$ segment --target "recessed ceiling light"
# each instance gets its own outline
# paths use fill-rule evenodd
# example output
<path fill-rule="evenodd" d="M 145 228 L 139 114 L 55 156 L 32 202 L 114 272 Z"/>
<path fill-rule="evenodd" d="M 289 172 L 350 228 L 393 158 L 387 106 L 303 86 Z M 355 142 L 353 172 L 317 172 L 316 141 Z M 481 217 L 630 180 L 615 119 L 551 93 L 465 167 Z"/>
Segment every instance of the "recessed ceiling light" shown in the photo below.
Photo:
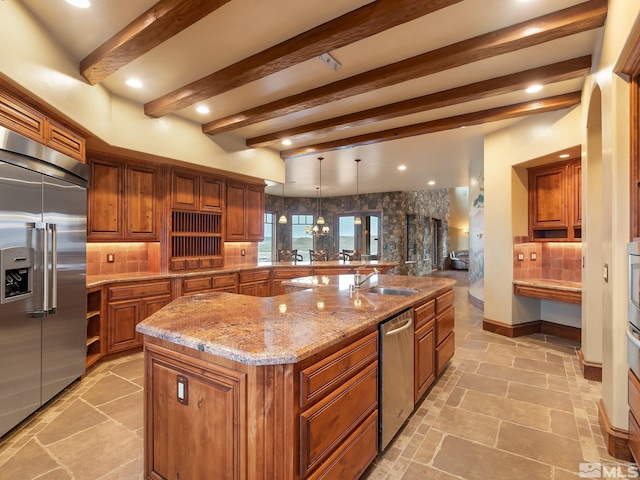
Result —
<path fill-rule="evenodd" d="M 525 89 L 527 90 L 524 90 L 528 93 L 535 93 L 541 91 L 543 88 L 543 86 L 539 84 L 535 84 L 537 85 L 532 85 Z"/>
<path fill-rule="evenodd" d="M 428 185 L 431 186 L 435 185 L 436 182 L 432 180 L 430 181 L 428 181 Z"/>
<path fill-rule="evenodd" d="M 570 156 L 570 155 L 566 153 L 564 154 L 559 155 L 559 158 L 569 158 Z"/>
<path fill-rule="evenodd" d="M 399 167 L 398 165 L 398 170 L 404 171 L 404 169 L 405 171 L 407 167 L 404 165 L 400 165 Z"/>
<path fill-rule="evenodd" d="M 80 8 L 86 8 L 90 7 L 90 1 L 88 0 L 66 0 L 69 4 L 75 7 Z"/>
<path fill-rule="evenodd" d="M 197 112 L 200 113 L 205 114 L 210 112 L 209 108 L 205 106 L 198 106 L 196 109 Z"/>
<path fill-rule="evenodd" d="M 136 79 L 130 79 L 126 81 L 126 83 L 127 85 L 133 88 L 142 88 L 143 86 L 142 82 L 140 80 Z"/>
<path fill-rule="evenodd" d="M 282 145 L 289 146 L 292 144 L 292 141 L 288 139 L 285 139 L 281 141 Z"/>

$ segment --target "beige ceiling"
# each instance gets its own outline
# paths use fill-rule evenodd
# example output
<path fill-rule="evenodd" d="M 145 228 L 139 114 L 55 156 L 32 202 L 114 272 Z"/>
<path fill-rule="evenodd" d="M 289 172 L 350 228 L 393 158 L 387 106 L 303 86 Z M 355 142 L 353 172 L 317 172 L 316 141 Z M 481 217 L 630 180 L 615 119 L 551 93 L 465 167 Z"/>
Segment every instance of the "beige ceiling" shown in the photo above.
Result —
<path fill-rule="evenodd" d="M 580 91 L 594 57 L 552 68 L 542 92 L 527 95 L 521 88 L 533 75 L 516 80 L 496 80 L 500 77 L 597 54 L 601 43 L 606 0 L 376 0 L 209 0 L 93 0 L 90 9 L 76 9 L 62 0 L 21 0 L 82 67 L 94 62 L 98 47 L 110 53 L 85 76 L 93 83 L 100 83 L 114 94 L 131 99 L 152 116 L 176 114 L 200 124 L 233 124 L 222 131 L 210 133 L 213 141 L 223 142 L 233 135 L 249 145 L 261 145 L 278 150 L 286 161 L 286 196 L 315 196 L 318 183 L 318 156 L 322 156 L 322 195 L 329 196 L 355 193 L 355 158 L 360 158 L 359 193 L 453 187 L 467 184 L 469 160 L 482 158 L 482 136 L 536 112 L 535 106 L 518 104 L 539 100 L 552 110 L 574 106 L 576 96 L 557 101 L 557 97 Z M 166 97 L 190 84 L 196 95 L 209 75 L 212 79 L 206 87 L 215 95 L 202 94 L 199 101 L 179 103 L 173 108 Z M 317 50 L 325 46 L 342 67 L 336 72 L 317 59 Z M 182 30 L 179 21 L 194 15 L 203 2 L 211 9 Z M 401 114 L 380 113 L 387 105 L 405 101 Z M 124 82 L 133 76 L 145 83 L 142 89 L 131 89 Z M 121 32 L 120 50 L 105 42 Z M 282 146 L 280 139 L 296 132 L 290 147 Z M 135 38 L 130 24 L 138 18 L 141 25 Z M 205 105 L 211 110 L 209 114 L 196 113 L 195 107 Z M 326 121 L 324 128 L 303 128 L 313 123 Z M 282 186 L 272 186 L 267 191 L 280 195 Z M 405 65 L 419 74 L 400 73 Z M 257 118 L 236 126 L 238 118 Z M 374 109 L 374 117 L 357 113 Z M 449 95 L 437 93 L 459 88 Z M 275 51 L 270 64 L 264 60 Z M 444 106 L 442 98 L 454 98 Z M 526 29 L 539 27 L 538 34 Z M 154 7 L 154 15 L 143 15 Z M 97 71 L 105 78 L 93 78 Z M 341 116 L 341 122 L 327 122 Z M 425 101 L 415 100 L 431 94 Z"/>

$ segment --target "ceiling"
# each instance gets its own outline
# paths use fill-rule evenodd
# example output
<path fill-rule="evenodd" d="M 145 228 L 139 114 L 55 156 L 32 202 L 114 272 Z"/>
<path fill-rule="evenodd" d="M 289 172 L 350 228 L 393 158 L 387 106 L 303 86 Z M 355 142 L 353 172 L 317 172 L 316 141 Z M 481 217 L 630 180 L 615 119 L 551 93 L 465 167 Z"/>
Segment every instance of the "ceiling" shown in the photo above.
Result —
<path fill-rule="evenodd" d="M 78 9 L 61 0 L 20 0 L 78 63 L 79 71 L 89 84 L 100 84 L 114 94 L 136 101 L 151 118 L 174 113 L 202 125 L 203 133 L 216 141 L 239 137 L 249 148 L 261 146 L 277 150 L 286 162 L 286 196 L 316 196 L 321 163 L 323 197 L 356 193 L 356 158 L 360 158 L 358 184 L 360 193 L 467 186 L 469 160 L 482 158 L 483 136 L 533 114 L 577 106 L 584 80 L 597 60 L 606 14 L 607 0 L 305 0 L 91 0 L 91 8 Z M 327 52 L 342 66 L 336 71 L 317 57 Z M 539 93 L 527 94 L 523 89 L 533 83 L 545 85 Z M 133 77 L 142 81 L 143 88 L 134 89 L 124 83 Z M 281 195 L 282 185 L 267 186 L 267 192 Z M 209 113 L 197 113 L 197 106 L 207 106 Z M 290 147 L 280 143 L 290 137 Z"/>

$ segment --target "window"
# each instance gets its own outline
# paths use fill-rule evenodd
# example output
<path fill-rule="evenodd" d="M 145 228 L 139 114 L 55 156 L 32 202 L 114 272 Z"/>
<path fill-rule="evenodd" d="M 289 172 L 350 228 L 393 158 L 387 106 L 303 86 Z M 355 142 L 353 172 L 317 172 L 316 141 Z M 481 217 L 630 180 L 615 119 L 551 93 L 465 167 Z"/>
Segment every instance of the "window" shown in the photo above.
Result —
<path fill-rule="evenodd" d="M 309 250 L 314 248 L 313 237 L 310 232 L 314 224 L 314 219 L 313 215 L 303 215 L 293 214 L 291 217 L 291 233 L 292 243 L 291 248 L 298 250 L 298 254 L 302 255 L 304 260 L 309 260 Z"/>
<path fill-rule="evenodd" d="M 335 242 L 338 252 L 342 250 L 360 250 L 362 255 L 369 255 L 371 259 L 379 259 L 380 231 L 380 212 L 368 212 L 361 214 L 362 223 L 359 225 L 354 225 L 355 216 L 353 213 L 336 215 L 336 223 Z"/>
<path fill-rule="evenodd" d="M 264 212 L 264 241 L 258 243 L 258 262 L 269 262 L 274 261 L 275 255 L 276 236 L 275 233 L 275 214 L 270 212 Z"/>

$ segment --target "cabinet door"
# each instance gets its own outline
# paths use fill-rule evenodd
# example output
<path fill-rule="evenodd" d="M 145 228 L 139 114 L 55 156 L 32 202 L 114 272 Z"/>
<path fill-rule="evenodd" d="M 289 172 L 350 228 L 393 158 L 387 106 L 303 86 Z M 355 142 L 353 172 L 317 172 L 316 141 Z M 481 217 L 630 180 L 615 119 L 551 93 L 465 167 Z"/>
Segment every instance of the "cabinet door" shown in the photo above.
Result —
<path fill-rule="evenodd" d="M 245 220 L 245 214 L 246 188 L 244 184 L 239 184 L 228 182 L 226 196 L 226 239 L 232 241 L 243 241 L 247 239 L 247 234 Z"/>
<path fill-rule="evenodd" d="M 573 222 L 574 226 L 580 226 L 582 223 L 582 198 L 581 167 L 581 163 L 578 162 L 571 165 L 572 171 L 572 181 L 573 187 L 572 191 L 573 201 Z"/>
<path fill-rule="evenodd" d="M 127 225 L 126 238 L 133 240 L 159 240 L 159 176 L 157 169 L 129 164 L 126 171 L 127 181 L 126 179 L 125 216 Z"/>
<path fill-rule="evenodd" d="M 88 197 L 88 240 L 118 240 L 123 238 L 122 214 L 123 210 L 122 206 L 123 164 L 104 160 L 91 160 L 91 176 Z"/>
<path fill-rule="evenodd" d="M 435 322 L 433 320 L 415 332 L 415 377 L 414 388 L 415 396 L 414 401 L 417 402 L 431 385 L 435 379 L 435 358 L 436 350 L 434 326 Z"/>
<path fill-rule="evenodd" d="M 156 312 L 166 305 L 172 301 L 171 296 L 160 296 L 147 298 L 142 299 L 142 315 L 139 321 L 141 321 L 145 319 L 149 316 Z"/>
<path fill-rule="evenodd" d="M 85 161 L 85 140 L 68 130 L 64 127 L 50 120 L 46 121 L 45 142 L 46 145 L 71 157 L 83 162 Z"/>
<path fill-rule="evenodd" d="M 198 197 L 199 199 L 199 175 L 186 172 L 174 171 L 172 173 L 172 207 L 177 209 L 188 210 L 197 210 L 199 206 Z"/>
<path fill-rule="evenodd" d="M 249 283 L 247 284 L 241 284 L 239 287 L 239 293 L 243 295 L 244 295 L 256 296 L 256 284 L 254 283 Z"/>
<path fill-rule="evenodd" d="M 530 174 L 530 218 L 533 228 L 567 228 L 569 223 L 568 221 L 567 200 L 567 169 L 566 165 L 561 165 L 537 170 L 532 170 Z"/>
<path fill-rule="evenodd" d="M 130 301 L 108 303 L 108 323 L 107 346 L 107 353 L 112 353 L 135 348 L 141 345 L 141 341 L 139 336 L 135 330 L 136 325 L 140 320 L 141 304 L 140 300 L 134 300 Z"/>
<path fill-rule="evenodd" d="M 4 126 L 27 137 L 44 144 L 45 128 L 45 117 L 36 111 L 11 99 L 11 98 L 0 93 L 0 125 Z"/>
<path fill-rule="evenodd" d="M 201 177 L 200 186 L 200 210 L 205 211 L 222 212 L 224 204 L 223 199 L 224 184 L 222 180 L 209 177 Z"/>
<path fill-rule="evenodd" d="M 247 237 L 247 241 L 264 241 L 264 186 L 259 186 L 249 185 L 246 194 L 245 217 Z"/>
<path fill-rule="evenodd" d="M 256 291 L 255 295 L 259 297 L 268 297 L 270 296 L 271 286 L 271 281 L 267 280 L 267 281 L 256 282 Z"/>
<path fill-rule="evenodd" d="M 244 374 L 212 365 L 207 370 L 151 352 L 148 357 L 146 368 L 149 381 L 147 399 L 145 428 L 149 447 L 146 455 L 145 478 L 186 479 L 240 479 L 246 443 L 241 430 L 245 425 L 243 398 L 246 380 Z"/>

